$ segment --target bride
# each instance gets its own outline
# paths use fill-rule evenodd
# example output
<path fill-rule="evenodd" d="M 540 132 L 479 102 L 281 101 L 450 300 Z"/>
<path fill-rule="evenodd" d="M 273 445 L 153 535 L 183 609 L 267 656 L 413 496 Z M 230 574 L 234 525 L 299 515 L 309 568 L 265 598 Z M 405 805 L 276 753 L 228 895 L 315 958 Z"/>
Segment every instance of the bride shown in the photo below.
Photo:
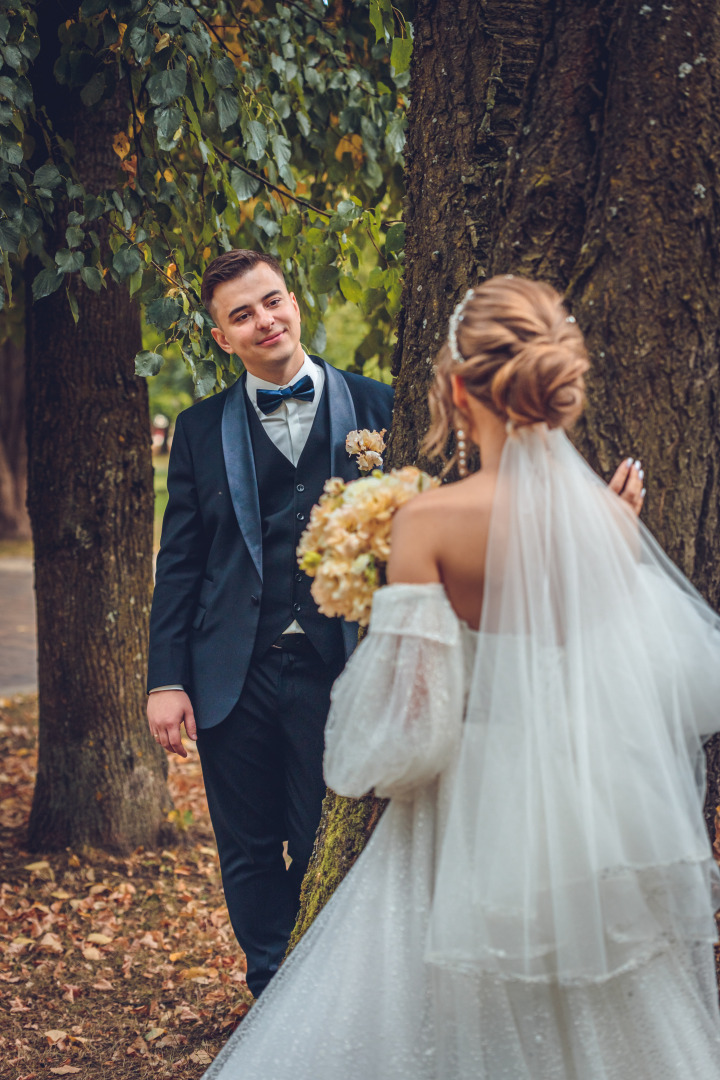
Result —
<path fill-rule="evenodd" d="M 461 472 L 467 437 L 479 447 L 483 467 L 475 474 L 417 497 L 395 517 L 388 584 L 375 597 L 369 634 L 336 684 L 326 738 L 326 781 L 339 793 L 356 796 L 372 789 L 391 801 L 361 858 L 206 1075 L 207 1080 L 664 1080 L 720 1078 L 720 1028 L 713 960 L 715 868 L 702 816 L 704 778 L 702 739 L 720 727 L 720 622 L 619 499 L 594 475 L 564 434 L 582 410 L 586 356 L 582 336 L 554 289 L 513 277 L 491 279 L 469 293 L 454 314 L 431 396 L 433 420 L 428 446 L 440 452 L 454 422 Z"/>

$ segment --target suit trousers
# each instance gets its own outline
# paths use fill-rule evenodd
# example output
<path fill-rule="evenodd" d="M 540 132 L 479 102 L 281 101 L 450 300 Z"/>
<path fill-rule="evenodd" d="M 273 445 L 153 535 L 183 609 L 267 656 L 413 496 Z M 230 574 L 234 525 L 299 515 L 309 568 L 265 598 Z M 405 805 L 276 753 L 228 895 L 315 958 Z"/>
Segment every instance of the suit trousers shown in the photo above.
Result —
<path fill-rule="evenodd" d="M 293 635 L 289 646 L 271 647 L 262 657 L 253 657 L 240 699 L 229 715 L 217 726 L 199 731 L 197 741 L 212 823 L 219 852 L 225 897 L 234 932 L 247 957 L 247 984 L 257 998 L 282 961 L 297 914 L 301 883 L 311 855 L 325 791 L 322 769 L 325 724 L 329 708 L 331 686 L 345 663 L 341 654 L 333 663 L 325 663 L 304 635 Z M 291 865 L 286 870 L 282 842 L 287 841 Z"/>

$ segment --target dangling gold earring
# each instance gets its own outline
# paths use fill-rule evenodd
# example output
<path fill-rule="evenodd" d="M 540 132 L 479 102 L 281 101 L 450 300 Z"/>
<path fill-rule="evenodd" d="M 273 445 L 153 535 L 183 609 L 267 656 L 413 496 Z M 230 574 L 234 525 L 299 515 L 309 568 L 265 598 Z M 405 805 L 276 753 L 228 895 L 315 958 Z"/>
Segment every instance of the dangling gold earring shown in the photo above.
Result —
<path fill-rule="evenodd" d="M 456 444 L 457 448 L 458 468 L 458 473 L 461 479 L 468 475 L 467 460 L 466 437 L 463 427 L 457 427 L 455 433 Z"/>

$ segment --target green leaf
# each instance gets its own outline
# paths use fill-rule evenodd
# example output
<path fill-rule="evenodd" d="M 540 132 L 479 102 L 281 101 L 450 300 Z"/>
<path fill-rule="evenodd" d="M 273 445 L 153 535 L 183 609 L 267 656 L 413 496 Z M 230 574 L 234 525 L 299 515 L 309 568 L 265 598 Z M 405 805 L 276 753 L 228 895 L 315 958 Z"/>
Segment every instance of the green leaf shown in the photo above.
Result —
<path fill-rule="evenodd" d="M 339 288 L 346 300 L 353 303 L 359 303 L 362 297 L 363 291 L 362 285 L 355 279 L 347 275 L 342 275 L 339 280 Z"/>
<path fill-rule="evenodd" d="M 65 276 L 54 268 L 45 268 L 34 278 L 32 286 L 33 296 L 36 301 L 44 298 L 56 291 L 62 283 Z"/>
<path fill-rule="evenodd" d="M 103 214 L 105 210 L 105 205 L 104 201 L 88 194 L 83 200 L 83 206 L 84 214 L 88 222 L 95 220 Z"/>
<path fill-rule="evenodd" d="M 79 310 L 77 300 L 69 288 L 66 290 L 66 294 L 71 313 L 75 324 L 77 324 L 79 320 Z"/>
<path fill-rule="evenodd" d="M 152 76 L 148 81 L 147 88 L 150 99 L 154 105 L 163 106 L 171 104 L 185 93 L 187 81 L 187 71 L 182 66 L 165 70 Z"/>
<path fill-rule="evenodd" d="M 47 163 L 34 172 L 33 184 L 38 187 L 52 189 L 58 186 L 62 183 L 63 179 L 55 164 Z"/>
<path fill-rule="evenodd" d="M 21 233 L 20 228 L 16 225 L 7 220 L 0 220 L 0 251 L 17 254 Z"/>
<path fill-rule="evenodd" d="M 381 266 L 375 266 L 370 273 L 368 280 L 368 287 L 371 289 L 381 289 L 385 283 L 385 272 Z"/>
<path fill-rule="evenodd" d="M 149 304 L 146 309 L 146 316 L 149 322 L 163 330 L 168 329 L 180 318 L 183 313 L 182 304 L 174 298 L 170 297 L 162 297 Z"/>
<path fill-rule="evenodd" d="M 369 9 L 369 16 L 371 24 L 375 31 L 375 37 L 376 43 L 385 39 L 383 20 L 379 0 L 370 0 Z"/>
<path fill-rule="evenodd" d="M 150 377 L 156 375 L 162 367 L 165 360 L 158 352 L 142 351 L 135 356 L 135 372 L 137 376 Z"/>
<path fill-rule="evenodd" d="M 83 266 L 80 272 L 81 278 L 85 285 L 95 292 L 99 292 L 103 285 L 103 276 L 97 268 L 93 266 Z"/>
<path fill-rule="evenodd" d="M 75 248 L 81 243 L 84 237 L 84 232 L 82 228 L 75 226 L 69 226 L 66 230 L 65 236 L 66 238 L 66 242 L 69 248 Z"/>
<path fill-rule="evenodd" d="M 194 376 L 197 395 L 203 397 L 212 392 L 217 380 L 216 368 L 214 360 L 207 358 L 196 363 Z"/>
<path fill-rule="evenodd" d="M 113 258 L 113 267 L 117 274 L 123 279 L 127 278 L 137 271 L 143 262 L 142 256 L 136 247 L 123 247 L 116 252 Z"/>
<path fill-rule="evenodd" d="M 243 130 L 246 142 L 245 147 L 247 155 L 251 160 L 258 160 L 262 157 L 268 142 L 268 133 L 266 127 L 258 121 L 249 120 Z"/>
<path fill-rule="evenodd" d="M 311 287 L 317 294 L 323 294 L 332 291 L 337 284 L 339 277 L 339 271 L 336 265 L 327 265 L 325 266 L 313 266 L 310 270 L 309 278 Z"/>
<path fill-rule="evenodd" d="M 399 75 L 408 70 L 412 53 L 413 42 L 409 35 L 403 38 L 394 38 L 391 53 L 391 65 L 394 75 Z"/>
<path fill-rule="evenodd" d="M 231 85 L 235 79 L 236 71 L 235 65 L 230 57 L 226 55 L 213 58 L 212 65 L 212 71 L 218 87 L 226 87 Z"/>
<path fill-rule="evenodd" d="M 292 147 L 290 141 L 283 136 L 278 134 L 273 136 L 271 142 L 273 154 L 277 163 L 279 168 L 289 163 L 291 157 Z"/>
<path fill-rule="evenodd" d="M 15 143 L 4 141 L 0 147 L 0 159 L 11 165 L 21 165 L 23 161 L 23 150 L 21 146 Z"/>
<path fill-rule="evenodd" d="M 12 69 L 17 70 L 21 67 L 23 60 L 22 54 L 21 53 L 17 46 L 9 44 L 2 48 L 3 61 Z"/>
<path fill-rule="evenodd" d="M 14 102 L 20 110 L 28 108 L 32 103 L 33 99 L 32 88 L 27 78 L 21 77 L 15 81 L 14 96 Z"/>
<path fill-rule="evenodd" d="M 141 27 L 137 26 L 133 28 L 128 37 L 129 45 L 133 49 L 137 61 L 141 64 L 152 55 L 156 42 L 156 40 L 154 36 Z"/>
<path fill-rule="evenodd" d="M 302 228 L 302 216 L 296 211 L 290 211 L 282 218 L 281 229 L 283 236 L 290 237 L 298 235 Z"/>
<path fill-rule="evenodd" d="M 239 201 L 244 201 L 253 197 L 257 192 L 261 186 L 260 181 L 236 167 L 231 169 L 230 183 Z"/>
<path fill-rule="evenodd" d="M 96 72 L 82 89 L 80 95 L 83 104 L 89 107 L 98 103 L 104 94 L 106 87 L 105 76 L 103 72 Z"/>
<path fill-rule="evenodd" d="M 386 146 L 395 154 L 401 154 L 404 148 L 406 139 L 406 122 L 404 116 L 401 116 L 393 118 L 388 126 L 385 137 Z"/>
<path fill-rule="evenodd" d="M 405 223 L 396 223 L 389 227 L 386 237 L 385 246 L 386 253 L 391 253 L 396 254 L 404 250 L 405 242 Z"/>
<path fill-rule="evenodd" d="M 142 284 L 144 273 L 144 265 L 141 265 L 131 276 L 129 282 L 129 294 L 131 298 L 140 288 Z"/>
<path fill-rule="evenodd" d="M 238 100 L 236 94 L 226 89 L 219 89 L 216 94 L 214 100 L 217 112 L 220 130 L 224 132 L 237 119 L 239 110 Z"/>
<path fill-rule="evenodd" d="M 55 261 L 60 271 L 64 273 L 72 273 L 78 271 L 84 265 L 84 257 L 82 252 L 65 249 L 60 249 L 55 255 Z"/>

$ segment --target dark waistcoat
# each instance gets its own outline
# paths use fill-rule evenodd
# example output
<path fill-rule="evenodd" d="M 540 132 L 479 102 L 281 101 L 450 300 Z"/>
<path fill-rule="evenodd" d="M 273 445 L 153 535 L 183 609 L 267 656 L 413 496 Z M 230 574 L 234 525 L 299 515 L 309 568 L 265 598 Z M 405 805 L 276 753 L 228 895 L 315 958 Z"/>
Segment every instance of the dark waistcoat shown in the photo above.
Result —
<path fill-rule="evenodd" d="M 297 567 L 296 548 L 309 519 L 311 509 L 319 499 L 329 474 L 330 452 L 330 427 L 327 394 L 323 392 L 310 434 L 296 466 L 277 448 L 265 431 L 247 395 L 246 404 L 255 464 L 262 530 L 263 584 L 259 621 L 254 651 L 255 655 L 262 655 L 287 628 L 295 618 L 325 662 L 335 659 L 343 650 L 341 622 L 338 618 L 329 618 L 320 614 L 310 594 L 311 579 Z"/>

